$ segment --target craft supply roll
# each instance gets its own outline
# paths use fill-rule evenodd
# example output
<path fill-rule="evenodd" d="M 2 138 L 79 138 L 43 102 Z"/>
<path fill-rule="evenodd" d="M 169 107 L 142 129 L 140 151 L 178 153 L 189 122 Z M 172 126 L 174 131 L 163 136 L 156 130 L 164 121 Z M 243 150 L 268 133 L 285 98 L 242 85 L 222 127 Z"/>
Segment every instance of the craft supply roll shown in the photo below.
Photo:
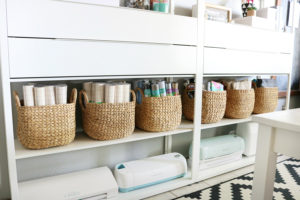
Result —
<path fill-rule="evenodd" d="M 29 84 L 27 85 L 23 85 L 23 92 L 24 106 L 34 106 L 34 86 L 33 84 Z"/>
<path fill-rule="evenodd" d="M 55 88 L 55 96 L 56 104 L 67 104 L 67 85 L 63 84 L 61 85 L 56 85 Z"/>
<path fill-rule="evenodd" d="M 86 92 L 88 99 L 88 101 L 92 101 L 92 84 L 94 83 L 90 82 L 87 82 L 83 83 L 83 88 Z"/>
<path fill-rule="evenodd" d="M 105 90 L 105 84 L 103 83 L 93 83 L 93 100 L 94 102 L 99 104 L 104 102 Z"/>
<path fill-rule="evenodd" d="M 45 104 L 48 105 L 55 105 L 55 95 L 54 86 L 45 86 Z"/>
<path fill-rule="evenodd" d="M 35 106 L 44 106 L 46 105 L 45 92 L 45 87 L 41 86 L 37 86 L 39 87 L 34 87 L 34 96 Z"/>
<path fill-rule="evenodd" d="M 127 83 L 125 84 L 123 84 L 123 102 L 126 103 L 130 102 L 130 96 L 131 84 Z"/>
<path fill-rule="evenodd" d="M 116 86 L 111 84 L 106 84 L 105 87 L 105 103 L 115 103 L 115 90 Z"/>
<path fill-rule="evenodd" d="M 124 91 L 125 85 L 118 84 L 117 86 L 116 84 L 115 97 L 115 103 L 123 103 L 124 101 Z"/>

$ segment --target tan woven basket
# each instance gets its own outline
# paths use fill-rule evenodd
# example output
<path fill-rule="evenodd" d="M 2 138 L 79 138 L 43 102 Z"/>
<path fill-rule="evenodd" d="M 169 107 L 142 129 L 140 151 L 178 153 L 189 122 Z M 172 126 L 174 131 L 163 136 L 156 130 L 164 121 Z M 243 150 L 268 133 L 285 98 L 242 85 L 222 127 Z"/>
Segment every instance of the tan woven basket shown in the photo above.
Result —
<path fill-rule="evenodd" d="M 137 127 L 146 131 L 157 132 L 174 130 L 177 129 L 181 122 L 182 115 L 182 111 L 181 96 L 153 97 L 144 97 L 144 92 L 140 89 L 136 89 L 141 92 L 142 96 L 142 104 L 137 104 L 136 109 L 136 125 Z"/>
<path fill-rule="evenodd" d="M 202 96 L 202 116 L 201 120 L 202 124 L 216 123 L 217 122 L 221 120 L 224 116 L 226 108 L 226 91 L 215 92 L 207 91 L 203 91 Z"/>
<path fill-rule="evenodd" d="M 225 117 L 229 118 L 238 119 L 248 118 L 251 114 L 253 112 L 254 106 L 255 97 L 254 90 L 252 89 L 250 90 L 227 90 L 227 101 L 226 106 Z"/>
<path fill-rule="evenodd" d="M 30 149 L 40 149 L 52 147 L 65 145 L 70 143 L 74 140 L 75 136 L 76 129 L 75 112 L 75 108 L 77 97 L 77 90 L 73 88 L 70 98 L 69 104 L 63 104 L 48 106 L 22 106 L 18 94 L 14 91 L 14 98 L 15 98 L 18 116 L 17 133 L 18 138 L 22 145 Z"/>
<path fill-rule="evenodd" d="M 273 112 L 277 108 L 278 100 L 278 88 L 276 87 L 272 88 L 256 88 L 255 91 L 255 104 L 253 113 L 259 114 L 264 113 Z"/>
<path fill-rule="evenodd" d="M 186 119 L 189 120 L 193 121 L 194 119 L 194 97 L 193 99 L 189 98 L 188 93 L 189 92 L 185 89 L 182 96 L 182 102 L 183 114 Z"/>
<path fill-rule="evenodd" d="M 128 136 L 132 134 L 134 130 L 135 126 L 135 113 L 136 99 L 135 92 L 131 91 L 133 98 L 133 102 L 123 103 L 105 103 L 101 104 L 93 103 L 88 103 L 88 99 L 85 90 L 80 91 L 79 102 L 82 110 L 83 128 L 85 133 L 92 138 L 98 140 L 111 140 L 123 138 Z"/>

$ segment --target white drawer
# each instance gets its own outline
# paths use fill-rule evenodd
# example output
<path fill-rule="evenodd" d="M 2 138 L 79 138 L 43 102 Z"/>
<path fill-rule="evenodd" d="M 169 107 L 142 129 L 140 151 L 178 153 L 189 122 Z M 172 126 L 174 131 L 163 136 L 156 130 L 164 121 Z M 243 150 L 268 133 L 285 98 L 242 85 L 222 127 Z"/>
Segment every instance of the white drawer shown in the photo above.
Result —
<path fill-rule="evenodd" d="M 161 44 L 144 44 L 138 43 L 116 42 L 90 41 L 68 40 L 34 39 L 14 38 L 9 38 L 9 48 L 10 74 L 11 78 L 32 77 L 50 77 L 73 76 L 119 75 L 136 75 L 159 74 L 196 74 L 196 55 L 197 57 L 196 47 L 190 46 L 169 45 Z"/>
<path fill-rule="evenodd" d="M 291 54 L 269 53 L 256 52 L 246 51 L 241 51 L 225 49 L 211 48 L 204 48 L 204 74 L 257 74 L 261 73 L 266 74 L 271 74 L 290 73 L 291 66 Z"/>
<path fill-rule="evenodd" d="M 219 22 L 209 21 L 205 21 L 205 39 L 204 44 L 208 47 L 218 47 L 232 49 L 236 49 L 256 51 L 273 52 L 292 53 L 293 35 L 289 33 L 283 33 L 266 30 L 264 30 L 242 25 L 228 24 Z"/>
<path fill-rule="evenodd" d="M 121 41 L 143 42 L 171 44 L 196 45 L 197 41 L 197 19 L 191 17 L 179 16 L 151 11 L 147 11 L 135 9 L 111 7 L 105 6 L 80 3 L 71 1 L 55 0 L 7 0 L 8 32 L 8 36 L 25 37 L 54 38 L 69 39 L 91 39 L 98 40 Z"/>

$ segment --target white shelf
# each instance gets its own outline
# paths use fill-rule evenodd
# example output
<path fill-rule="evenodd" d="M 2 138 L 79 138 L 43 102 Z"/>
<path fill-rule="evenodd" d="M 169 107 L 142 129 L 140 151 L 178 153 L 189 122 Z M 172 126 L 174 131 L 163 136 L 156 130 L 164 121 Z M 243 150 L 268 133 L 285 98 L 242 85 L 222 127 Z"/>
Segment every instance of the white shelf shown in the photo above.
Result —
<path fill-rule="evenodd" d="M 223 118 L 220 122 L 209 124 L 201 124 L 201 128 L 202 130 L 206 129 L 219 127 L 224 126 L 236 124 L 241 123 L 248 122 L 252 120 L 252 117 L 248 117 L 250 118 L 242 119 L 233 119 Z"/>
<path fill-rule="evenodd" d="M 227 164 L 212 168 L 203 170 L 200 170 L 199 177 L 197 181 L 201 181 L 209 178 L 223 174 L 246 166 L 251 165 L 255 163 L 255 156 L 250 156 L 252 157 L 243 157 L 241 160 L 229 163 L 230 164 Z"/>
<path fill-rule="evenodd" d="M 131 142 L 144 140 L 148 139 L 155 138 L 189 132 L 193 130 L 189 128 L 180 128 L 187 126 L 185 121 L 183 121 L 181 126 L 178 130 L 163 132 L 147 132 L 137 129 L 135 131 L 131 136 L 125 138 L 114 140 L 105 141 L 101 141 L 93 140 L 83 133 L 77 134 L 75 140 L 71 144 L 59 147 L 48 148 L 48 149 L 34 150 L 26 149 L 16 138 L 15 143 L 15 159 L 24 159 L 28 158 L 48 155 L 67 152 L 75 151 L 80 150 L 100 147 Z"/>
<path fill-rule="evenodd" d="M 193 182 L 191 178 L 191 173 L 189 169 L 188 172 L 186 176 L 182 178 L 177 179 L 160 184 L 133 191 L 126 193 L 120 193 L 114 198 L 111 199 L 113 200 L 136 200 L 145 198 L 159 194 L 165 192 L 178 188 L 194 183 Z"/>

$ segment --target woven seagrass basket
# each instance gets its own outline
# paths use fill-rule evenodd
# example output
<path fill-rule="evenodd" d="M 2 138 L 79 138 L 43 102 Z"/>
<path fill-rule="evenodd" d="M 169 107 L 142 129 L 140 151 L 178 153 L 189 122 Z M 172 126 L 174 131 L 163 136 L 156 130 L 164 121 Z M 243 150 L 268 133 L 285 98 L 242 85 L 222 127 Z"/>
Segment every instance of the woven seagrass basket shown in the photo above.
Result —
<path fill-rule="evenodd" d="M 82 110 L 83 128 L 85 133 L 92 138 L 98 140 L 111 140 L 123 138 L 128 136 L 132 134 L 134 130 L 135 126 L 135 115 L 136 97 L 134 91 L 131 91 L 133 98 L 133 102 L 123 103 L 104 103 L 100 104 L 94 103 L 89 103 L 85 90 L 81 90 L 79 97 L 79 102 Z"/>
<path fill-rule="evenodd" d="M 272 88 L 256 88 L 255 91 L 255 104 L 253 113 L 259 114 L 264 113 L 273 112 L 277 108 L 278 100 L 278 88 L 276 87 Z"/>
<path fill-rule="evenodd" d="M 211 91 L 203 91 L 202 96 L 202 116 L 201 120 L 202 124 L 207 124 L 219 122 L 224 116 L 226 107 L 226 91 L 213 92 Z"/>
<path fill-rule="evenodd" d="M 194 98 L 189 98 L 188 93 L 189 92 L 185 89 L 182 96 L 182 102 L 183 114 L 186 119 L 192 121 L 194 120 Z"/>
<path fill-rule="evenodd" d="M 136 109 L 136 125 L 137 127 L 146 131 L 157 132 L 174 130 L 178 128 L 181 122 L 182 114 L 182 110 L 181 97 L 180 95 L 176 96 L 156 97 L 145 97 L 143 92 L 140 88 L 136 89 L 142 94 L 142 100 L 141 104 L 137 104 Z"/>
<path fill-rule="evenodd" d="M 254 108 L 255 94 L 253 89 L 249 90 L 237 90 L 229 89 L 231 90 L 227 90 L 227 101 L 226 106 L 225 117 L 229 118 L 238 119 L 249 118 L 252 113 Z"/>
<path fill-rule="evenodd" d="M 21 144 L 27 148 L 32 149 L 42 149 L 52 147 L 65 145 L 70 143 L 74 140 L 75 136 L 76 129 L 75 112 L 75 108 L 77 97 L 77 90 L 73 88 L 69 103 L 67 104 L 52 105 L 50 106 L 22 106 L 18 94 L 14 91 L 14 97 L 16 102 L 16 106 L 18 115 L 17 130 L 17 135 L 19 140 Z"/>

